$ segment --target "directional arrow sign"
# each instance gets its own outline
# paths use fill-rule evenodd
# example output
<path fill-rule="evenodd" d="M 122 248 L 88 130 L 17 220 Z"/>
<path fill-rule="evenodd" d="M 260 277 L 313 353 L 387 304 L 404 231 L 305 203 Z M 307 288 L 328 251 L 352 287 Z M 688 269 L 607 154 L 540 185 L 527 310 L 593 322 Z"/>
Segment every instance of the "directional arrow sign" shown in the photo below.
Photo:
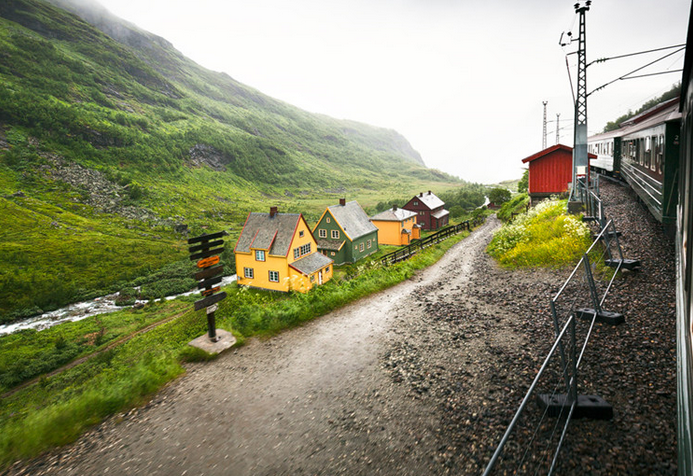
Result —
<path fill-rule="evenodd" d="M 224 231 L 220 232 L 203 235 L 201 235 L 197 237 L 191 238 L 187 240 L 188 244 L 200 243 L 201 242 L 205 241 L 209 241 L 220 238 L 227 235 L 228 234 Z"/>
<path fill-rule="evenodd" d="M 209 296 L 194 303 L 194 310 L 197 311 L 217 303 L 224 299 L 227 296 L 225 292 L 220 292 L 220 293 Z"/>
<path fill-rule="evenodd" d="M 222 246 L 224 242 L 223 240 L 217 240 L 219 241 L 207 242 L 193 247 L 189 247 L 189 253 L 194 253 L 200 251 L 209 249 L 218 246 Z"/>
<path fill-rule="evenodd" d="M 223 266 L 215 266 L 217 267 L 212 267 L 204 269 L 194 274 L 194 278 L 197 280 L 203 279 L 215 276 L 223 272 Z"/>
<path fill-rule="evenodd" d="M 213 265 L 218 264 L 220 260 L 219 256 L 213 256 L 201 260 L 197 263 L 197 267 L 200 268 L 206 268 Z"/>
<path fill-rule="evenodd" d="M 214 277 L 200 282 L 198 285 L 198 289 L 202 289 L 204 288 L 211 287 L 216 284 L 220 283 L 222 280 L 222 276 L 217 276 L 219 277 Z"/>

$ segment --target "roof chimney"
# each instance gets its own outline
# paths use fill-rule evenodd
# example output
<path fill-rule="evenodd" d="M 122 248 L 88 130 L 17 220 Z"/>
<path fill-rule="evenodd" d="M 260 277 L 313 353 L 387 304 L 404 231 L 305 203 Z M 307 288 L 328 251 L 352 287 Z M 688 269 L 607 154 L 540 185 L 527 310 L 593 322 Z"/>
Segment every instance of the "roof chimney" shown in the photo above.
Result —
<path fill-rule="evenodd" d="M 278 209 L 275 205 L 274 207 L 270 207 L 270 211 L 269 215 L 271 219 L 272 218 L 276 216 L 278 211 Z"/>
<path fill-rule="evenodd" d="M 423 192 L 421 192 L 419 196 L 422 197 L 423 197 Z"/>
<path fill-rule="evenodd" d="M 340 206 L 344 206 L 346 205 L 346 201 L 345 198 L 340 198 L 339 201 Z"/>
<path fill-rule="evenodd" d="M 395 211 L 398 209 L 397 205 L 393 205 L 392 210 Z"/>
<path fill-rule="evenodd" d="M 431 195 L 431 191 L 429 189 L 428 194 L 429 195 Z"/>

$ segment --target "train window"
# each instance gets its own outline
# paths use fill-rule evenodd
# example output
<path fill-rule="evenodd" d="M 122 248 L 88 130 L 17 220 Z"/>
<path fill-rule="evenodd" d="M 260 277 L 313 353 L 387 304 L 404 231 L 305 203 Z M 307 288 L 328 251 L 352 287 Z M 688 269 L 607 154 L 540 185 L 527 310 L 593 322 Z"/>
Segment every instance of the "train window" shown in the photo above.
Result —
<path fill-rule="evenodd" d="M 664 163 L 664 136 L 663 134 L 659 136 L 659 139 L 657 155 L 658 158 L 657 163 L 657 171 L 660 175 L 661 174 L 663 173 Z"/>
<path fill-rule="evenodd" d="M 657 168 L 658 154 L 658 137 L 656 136 L 652 136 L 651 140 L 652 144 L 651 143 L 652 151 L 652 156 L 651 160 L 650 167 L 651 170 L 656 172 Z"/>
<path fill-rule="evenodd" d="M 644 168 L 650 168 L 652 160 L 651 161 L 652 155 L 652 144 L 651 137 L 647 136 L 644 140 L 643 162 Z"/>

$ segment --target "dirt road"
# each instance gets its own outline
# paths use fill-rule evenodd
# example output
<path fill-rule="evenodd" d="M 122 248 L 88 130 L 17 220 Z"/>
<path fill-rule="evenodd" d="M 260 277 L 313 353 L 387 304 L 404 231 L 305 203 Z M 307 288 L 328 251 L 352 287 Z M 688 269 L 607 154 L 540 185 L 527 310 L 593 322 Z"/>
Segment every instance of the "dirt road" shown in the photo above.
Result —
<path fill-rule="evenodd" d="M 416 293 L 425 287 L 428 302 L 441 301 L 470 280 L 473 259 L 481 253 L 498 222 L 493 218 L 448 252 L 440 262 L 406 282 L 305 325 L 265 341 L 255 341 L 210 363 L 190 365 L 186 375 L 159 393 L 146 407 L 111 419 L 82 437 L 76 444 L 22 468 L 15 468 L 14 474 L 112 474 L 171 475 L 384 474 L 444 474 L 447 470 L 440 433 L 440 408 L 423 399 L 383 364 L 394 348 L 416 338 L 407 324 L 417 321 L 426 310 Z"/>

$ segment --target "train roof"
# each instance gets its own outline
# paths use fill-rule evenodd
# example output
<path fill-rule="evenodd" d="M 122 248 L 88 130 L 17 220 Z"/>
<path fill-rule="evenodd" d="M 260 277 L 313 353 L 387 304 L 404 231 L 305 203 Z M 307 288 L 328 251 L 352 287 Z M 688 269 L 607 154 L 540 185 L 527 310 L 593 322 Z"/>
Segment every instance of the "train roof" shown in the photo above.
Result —
<path fill-rule="evenodd" d="M 674 100 L 668 101 L 666 107 L 658 109 L 651 114 L 643 118 L 638 122 L 629 126 L 625 127 L 622 135 L 626 135 L 635 132 L 643 130 L 672 121 L 679 120 L 681 119 L 682 115 L 679 109 L 679 102 L 677 97 Z"/>
<path fill-rule="evenodd" d="M 679 97 L 663 102 L 622 123 L 620 128 L 609 132 L 593 135 L 588 138 L 588 142 L 595 142 L 625 136 L 631 133 L 647 129 L 655 126 L 661 124 L 676 120 L 680 120 L 682 116 L 679 110 Z"/>

